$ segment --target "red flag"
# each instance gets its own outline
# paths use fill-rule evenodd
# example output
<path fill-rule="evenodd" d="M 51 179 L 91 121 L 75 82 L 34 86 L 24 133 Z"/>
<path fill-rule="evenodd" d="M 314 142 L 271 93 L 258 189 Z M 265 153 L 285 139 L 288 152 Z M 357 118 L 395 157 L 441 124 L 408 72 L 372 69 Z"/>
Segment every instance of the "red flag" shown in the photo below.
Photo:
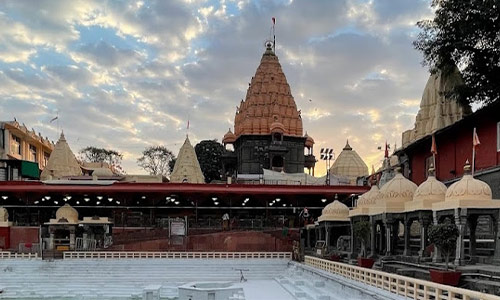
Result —
<path fill-rule="evenodd" d="M 385 158 L 388 158 L 389 156 L 388 145 L 386 140 L 385 147 Z"/>
<path fill-rule="evenodd" d="M 476 128 L 474 128 L 473 137 L 473 146 L 474 148 L 479 145 L 480 145 L 480 141 L 477 134 Z"/>
<path fill-rule="evenodd" d="M 276 19 L 277 18 L 273 17 L 272 18 L 273 25 L 275 25 L 276 21 Z"/>
<path fill-rule="evenodd" d="M 435 139 L 435 135 L 433 133 L 432 138 L 432 140 L 431 153 L 435 155 L 437 154 L 437 148 Z"/>

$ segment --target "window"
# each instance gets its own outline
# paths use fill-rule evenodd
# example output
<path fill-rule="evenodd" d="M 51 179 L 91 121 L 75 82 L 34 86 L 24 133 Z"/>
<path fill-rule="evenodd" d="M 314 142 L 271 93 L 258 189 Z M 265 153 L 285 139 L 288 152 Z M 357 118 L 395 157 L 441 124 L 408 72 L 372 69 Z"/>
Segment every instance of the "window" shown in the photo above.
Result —
<path fill-rule="evenodd" d="M 429 169 L 431 164 L 433 164 L 433 156 L 430 156 L 426 158 L 425 163 L 425 168 L 424 173 L 426 179 L 429 175 Z M 434 167 L 435 169 L 435 166 Z"/>
<path fill-rule="evenodd" d="M 44 166 L 46 166 L 48 162 L 50 155 L 48 152 L 44 152 L 43 163 Z"/>
<path fill-rule="evenodd" d="M 500 122 L 498 122 L 497 125 L 497 151 L 500 152 Z"/>
<path fill-rule="evenodd" d="M 38 162 L 37 154 L 37 150 L 35 146 L 30 144 L 29 146 L 30 156 L 30 160 L 34 162 Z"/>
<path fill-rule="evenodd" d="M 11 153 L 14 154 L 20 155 L 22 154 L 21 143 L 21 139 L 18 137 L 14 135 L 12 135 L 11 149 Z"/>

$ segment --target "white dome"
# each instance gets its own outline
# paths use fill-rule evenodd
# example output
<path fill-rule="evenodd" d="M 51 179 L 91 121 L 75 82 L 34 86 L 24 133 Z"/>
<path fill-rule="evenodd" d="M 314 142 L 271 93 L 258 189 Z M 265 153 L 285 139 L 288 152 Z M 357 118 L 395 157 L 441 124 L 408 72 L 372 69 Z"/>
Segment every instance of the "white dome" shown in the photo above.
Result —
<path fill-rule="evenodd" d="M 462 179 L 457 182 L 453 184 L 447 189 L 445 197 L 445 201 L 464 200 L 492 200 L 492 192 L 490 186 L 486 183 L 480 180 L 474 178 L 469 174 L 465 174 Z"/>
<path fill-rule="evenodd" d="M 65 205 L 59 208 L 56 212 L 56 222 L 60 223 L 64 222 L 63 218 L 64 219 L 69 223 L 78 223 L 78 215 L 79 217 L 77 210 L 68 204 L 65 204 Z"/>
<path fill-rule="evenodd" d="M 379 187 L 375 184 L 373 185 L 372 185 L 371 189 L 360 196 L 357 202 L 357 207 L 366 207 L 373 206 L 377 201 L 381 199 L 383 195 L 378 188 Z"/>
<path fill-rule="evenodd" d="M 337 200 L 335 200 L 335 201 L 329 204 L 322 210 L 322 214 L 318 219 L 319 222 L 326 221 L 349 221 L 349 208 L 344 204 Z"/>
<path fill-rule="evenodd" d="M 351 184 L 355 184 L 357 177 L 366 176 L 368 175 L 368 167 L 358 154 L 352 148 L 347 141 L 346 145 L 342 151 L 334 162 L 330 170 L 331 174 L 339 176 L 344 176 L 349 178 Z"/>
<path fill-rule="evenodd" d="M 413 201 L 419 201 L 430 200 L 436 202 L 440 201 L 444 201 L 447 188 L 443 183 L 439 181 L 431 174 L 416 190 L 414 194 Z"/>

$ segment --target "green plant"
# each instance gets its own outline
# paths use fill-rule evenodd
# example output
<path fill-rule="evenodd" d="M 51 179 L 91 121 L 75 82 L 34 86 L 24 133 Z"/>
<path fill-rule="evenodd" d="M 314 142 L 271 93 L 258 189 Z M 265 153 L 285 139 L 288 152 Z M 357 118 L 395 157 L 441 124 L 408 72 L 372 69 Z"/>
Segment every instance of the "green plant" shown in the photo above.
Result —
<path fill-rule="evenodd" d="M 448 270 L 449 263 L 449 259 L 451 254 L 456 248 L 456 243 L 459 233 L 457 226 L 452 223 L 449 222 L 436 225 L 432 225 L 429 229 L 429 241 L 439 248 L 439 249 L 445 257 L 446 270 Z"/>
<path fill-rule="evenodd" d="M 353 234 L 355 238 L 358 238 L 361 242 L 361 247 L 360 256 L 365 258 L 366 254 L 366 249 L 365 245 L 368 240 L 370 232 L 370 223 L 367 221 L 359 221 L 353 224 Z"/>

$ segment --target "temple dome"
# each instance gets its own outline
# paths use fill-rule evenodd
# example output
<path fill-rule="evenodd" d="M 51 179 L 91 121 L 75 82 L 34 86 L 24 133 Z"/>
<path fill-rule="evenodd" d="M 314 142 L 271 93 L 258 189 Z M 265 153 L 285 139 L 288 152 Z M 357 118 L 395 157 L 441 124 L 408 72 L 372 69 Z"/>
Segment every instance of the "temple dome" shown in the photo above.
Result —
<path fill-rule="evenodd" d="M 351 184 L 356 184 L 356 178 L 363 176 L 368 176 L 368 167 L 357 153 L 358 152 L 354 151 L 347 141 L 346 145 L 335 161 L 330 169 L 331 174 L 339 176 L 347 177 Z"/>
<path fill-rule="evenodd" d="M 309 148 L 313 146 L 314 144 L 315 143 L 313 138 L 311 137 L 306 133 L 304 137 L 306 137 L 305 146 Z"/>
<path fill-rule="evenodd" d="M 187 136 L 186 137 L 185 141 L 179 152 L 174 168 L 170 178 L 170 182 L 177 183 L 205 183 L 204 178 L 196 153 Z"/>
<path fill-rule="evenodd" d="M 65 205 L 59 208 L 56 212 L 56 221 L 57 223 L 61 223 L 65 222 L 73 224 L 78 223 L 78 219 L 79 215 L 76 209 L 75 209 L 71 206 L 69 204 L 65 204 Z"/>
<path fill-rule="evenodd" d="M 444 184 L 436 179 L 434 175 L 429 175 L 426 181 L 425 181 L 416 189 L 413 197 L 413 201 L 431 201 L 435 202 L 444 201 L 447 188 Z"/>
<path fill-rule="evenodd" d="M 454 99 L 450 99 L 447 95 L 456 87 L 464 83 L 458 68 L 455 67 L 453 71 L 448 73 L 440 71 L 430 75 L 423 93 L 419 111 L 416 116 L 414 128 L 403 132 L 402 139 L 402 144 L 404 148 L 413 142 L 423 137 L 431 134 L 442 128 L 446 127 L 461 119 L 472 112 L 470 106 L 459 103 Z"/>
<path fill-rule="evenodd" d="M 6 208 L 2 207 L 0 207 L 0 222 L 8 222 L 9 214 Z"/>
<path fill-rule="evenodd" d="M 398 172 L 395 177 L 385 184 L 380 190 L 383 195 L 382 200 L 386 202 L 397 202 L 402 203 L 414 200 L 413 199 L 413 196 L 417 188 L 417 185 L 403 176 L 402 174 Z"/>
<path fill-rule="evenodd" d="M 349 208 L 344 204 L 337 200 L 335 200 L 335 201 L 329 204 L 322 210 L 322 214 L 318 219 L 319 222 L 326 221 L 349 221 Z"/>
<path fill-rule="evenodd" d="M 360 196 L 357 202 L 357 207 L 367 207 L 375 205 L 376 202 L 383 197 L 383 195 L 376 184 L 372 185 L 371 189 Z"/>
<path fill-rule="evenodd" d="M 61 135 L 54 149 L 50 155 L 47 164 L 41 174 L 41 180 L 55 179 L 59 179 L 63 177 L 76 176 L 82 175 L 81 167 L 76 158 L 74 154 L 67 143 L 67 142 L 63 133 Z"/>
<path fill-rule="evenodd" d="M 254 76 L 253 76 L 249 85 L 245 99 L 241 101 L 236 113 L 234 123 L 234 133 L 237 139 L 241 134 L 250 134 L 267 135 L 271 134 L 274 122 L 280 122 L 284 135 L 303 137 L 303 132 L 302 119 L 291 92 L 290 87 L 280 65 L 278 58 L 272 50 L 272 48 L 267 47 Z"/>
<path fill-rule="evenodd" d="M 104 167 L 100 167 L 102 168 L 97 168 L 92 172 L 92 176 L 103 177 L 107 177 L 114 176 L 113 171 L 112 173 L 111 169 Z"/>
<path fill-rule="evenodd" d="M 447 189 L 445 197 L 445 201 L 476 200 L 492 200 L 492 190 L 488 184 L 480 180 L 474 178 L 469 174 L 470 166 L 468 161 L 464 168 L 465 172 L 464 176 L 459 181 L 454 183 Z"/>
<path fill-rule="evenodd" d="M 223 138 L 222 143 L 227 144 L 231 144 L 235 142 L 236 141 L 236 137 L 233 132 L 229 129 L 227 133 L 225 134 Z"/>

